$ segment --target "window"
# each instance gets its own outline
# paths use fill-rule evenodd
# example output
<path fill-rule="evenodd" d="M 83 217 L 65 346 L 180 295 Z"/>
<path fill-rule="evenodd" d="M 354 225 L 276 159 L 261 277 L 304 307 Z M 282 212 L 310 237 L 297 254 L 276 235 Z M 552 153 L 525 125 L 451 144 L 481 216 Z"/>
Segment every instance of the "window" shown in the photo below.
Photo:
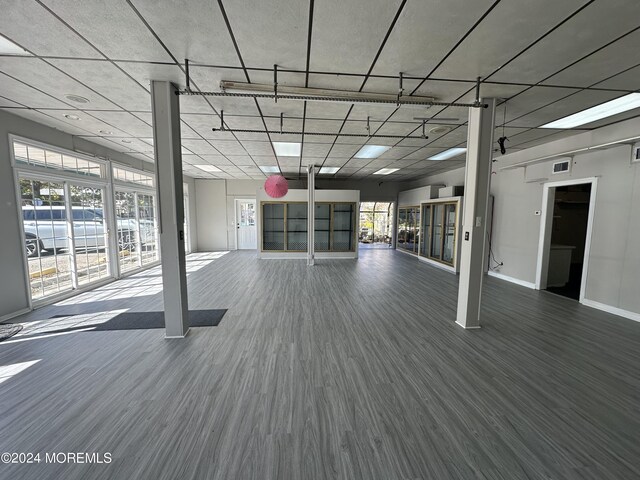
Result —
<path fill-rule="evenodd" d="M 113 179 L 120 182 L 129 183 L 150 187 L 154 186 L 153 176 L 144 173 L 138 172 L 124 168 L 114 166 L 112 167 L 113 175 Z"/>
<path fill-rule="evenodd" d="M 103 164 L 97 162 L 84 159 L 31 145 L 26 145 L 15 141 L 13 144 L 16 166 L 29 166 L 50 169 L 93 177 L 103 177 L 104 173 Z"/>

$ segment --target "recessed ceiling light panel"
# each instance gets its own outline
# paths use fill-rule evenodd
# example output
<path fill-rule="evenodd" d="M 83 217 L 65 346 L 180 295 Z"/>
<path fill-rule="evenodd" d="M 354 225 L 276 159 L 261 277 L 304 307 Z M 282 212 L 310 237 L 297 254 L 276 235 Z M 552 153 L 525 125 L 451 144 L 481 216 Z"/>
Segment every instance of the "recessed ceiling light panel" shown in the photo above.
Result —
<path fill-rule="evenodd" d="M 340 169 L 340 167 L 321 167 L 319 171 L 319 174 L 333 174 L 337 173 Z"/>
<path fill-rule="evenodd" d="M 540 128 L 544 128 L 567 129 L 577 127 L 586 124 L 640 107 L 640 93 L 632 93 L 582 111 L 554 121 L 541 126 Z"/>
<path fill-rule="evenodd" d="M 466 148 L 455 147 L 457 148 L 452 148 L 437 154 L 427 159 L 431 160 L 444 160 L 458 156 L 467 151 Z"/>
<path fill-rule="evenodd" d="M 301 152 L 301 143 L 297 142 L 273 142 L 273 146 L 277 156 L 289 156 L 296 157 L 300 156 Z"/>
<path fill-rule="evenodd" d="M 206 164 L 202 164 L 200 165 L 193 165 L 196 167 L 207 172 L 219 172 L 222 171 L 218 168 L 212 165 Z"/>
<path fill-rule="evenodd" d="M 370 145 L 365 145 L 355 154 L 355 158 L 366 159 L 372 159 L 377 158 L 387 151 L 392 147 L 388 146 Z"/>
<path fill-rule="evenodd" d="M 383 168 L 373 173 L 375 175 L 388 175 L 393 173 L 399 170 L 398 168 Z"/>
<path fill-rule="evenodd" d="M 25 50 L 5 37 L 0 34 L 0 54 L 5 55 L 28 56 L 33 56 L 29 52 Z"/>
<path fill-rule="evenodd" d="M 259 166 L 260 169 L 265 173 L 279 173 L 280 171 L 279 167 L 275 166 Z"/>

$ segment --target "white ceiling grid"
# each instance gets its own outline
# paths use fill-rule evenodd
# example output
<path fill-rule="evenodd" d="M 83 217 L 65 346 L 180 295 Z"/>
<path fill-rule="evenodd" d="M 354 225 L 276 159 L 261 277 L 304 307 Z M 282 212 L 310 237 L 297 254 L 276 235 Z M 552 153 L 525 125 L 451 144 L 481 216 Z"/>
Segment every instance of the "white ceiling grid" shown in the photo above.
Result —
<path fill-rule="evenodd" d="M 476 0 L 424 0 L 297 1 L 293 0 L 174 0 L 159 7 L 156 0 L 116 0 L 108 2 L 78 2 L 74 0 L 6 0 L 0 20 L 0 33 L 32 54 L 28 57 L 0 55 L 0 108 L 142 159 L 153 160 L 150 93 L 150 80 L 168 80 L 185 87 L 184 58 L 191 60 L 192 89 L 218 90 L 221 80 L 272 84 L 274 63 L 279 66 L 278 84 L 393 94 L 398 92 L 399 72 L 403 72 L 405 94 L 434 96 L 438 101 L 472 101 L 475 77 L 483 76 L 482 96 L 499 98 L 497 136 L 501 135 L 505 100 L 507 109 L 505 131 L 511 151 L 639 115 L 638 109 L 570 131 L 546 130 L 538 127 L 558 118 L 637 90 L 640 70 L 639 28 L 640 2 L 633 0 Z M 466 145 L 468 109 L 310 102 L 258 100 L 216 97 L 180 96 L 185 174 L 205 178 L 265 178 L 258 166 L 279 166 L 287 176 L 298 177 L 307 163 L 340 168 L 335 178 L 368 178 L 381 167 L 400 168 L 385 180 L 407 180 L 464 166 L 464 156 L 440 162 L 427 159 L 446 149 Z M 275 157 L 271 141 L 303 142 L 303 157 Z M 365 143 L 393 147 L 376 159 L 359 159 L 354 156 Z M 406 138 L 379 138 L 336 136 L 340 133 L 365 134 L 368 117 L 372 133 Z M 222 110 L 227 128 L 257 130 L 253 132 L 218 132 Z M 435 117 L 426 124 L 428 139 L 418 138 L 423 128 L 413 117 Z M 303 133 L 282 135 L 265 131 L 280 131 L 280 114 L 284 114 L 284 130 Z M 446 124 L 450 131 L 432 135 L 430 128 Z M 67 98 L 69 94 L 87 98 L 89 103 L 78 104 Z M 221 172 L 204 172 L 197 165 L 215 165 Z M 70 113 L 81 120 L 68 119 Z"/>

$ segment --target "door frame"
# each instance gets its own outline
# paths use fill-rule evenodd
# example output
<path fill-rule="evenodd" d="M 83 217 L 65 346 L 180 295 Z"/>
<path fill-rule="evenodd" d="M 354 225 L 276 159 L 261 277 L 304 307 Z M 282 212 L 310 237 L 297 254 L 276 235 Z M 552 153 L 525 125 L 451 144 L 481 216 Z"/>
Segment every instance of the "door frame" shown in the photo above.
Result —
<path fill-rule="evenodd" d="M 235 245 L 235 250 L 239 250 L 239 237 L 238 233 L 239 229 L 238 221 L 239 207 L 239 202 L 253 202 L 255 206 L 256 215 L 258 214 L 257 199 L 255 198 L 235 198 L 234 201 L 234 220 L 233 218 Z M 256 229 L 256 236 L 258 235 L 257 228 L 257 218 L 254 226 Z M 258 247 L 258 243 L 256 240 L 256 250 Z"/>
<path fill-rule="evenodd" d="M 599 178 L 595 177 L 587 177 L 585 178 L 575 179 L 563 181 L 548 182 L 543 185 L 543 193 L 537 259 L 535 289 L 540 290 L 546 289 L 549 263 L 549 257 L 553 219 L 553 210 L 555 202 L 555 188 L 565 186 L 585 184 L 591 184 L 591 188 L 589 200 L 589 207 L 581 281 L 579 302 L 583 303 L 585 299 L 586 282 L 588 273 L 588 267 L 593 229 L 593 225 L 595 210 L 597 183 Z"/>

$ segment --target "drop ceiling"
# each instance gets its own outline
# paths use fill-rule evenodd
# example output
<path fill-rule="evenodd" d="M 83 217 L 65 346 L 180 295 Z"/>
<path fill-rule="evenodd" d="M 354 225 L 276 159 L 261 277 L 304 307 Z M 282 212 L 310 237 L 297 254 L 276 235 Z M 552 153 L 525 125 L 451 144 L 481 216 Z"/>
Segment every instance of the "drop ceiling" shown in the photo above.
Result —
<path fill-rule="evenodd" d="M 148 161 L 153 161 L 150 80 L 169 80 L 185 88 L 184 59 L 189 58 L 193 90 L 218 90 L 220 80 L 271 84 L 273 64 L 278 64 L 280 85 L 397 94 L 399 72 L 403 72 L 405 94 L 434 96 L 439 101 L 472 101 L 476 76 L 483 77 L 481 95 L 500 98 L 496 114 L 496 136 L 508 135 L 510 152 L 639 115 L 638 109 L 573 130 L 540 129 L 540 125 L 637 90 L 640 65 L 639 29 L 640 3 L 635 0 L 476 0 L 426 1 L 396 0 L 316 1 L 284 0 L 174 0 L 158 8 L 156 0 L 113 0 L 109 2 L 79 2 L 72 0 L 6 0 L 0 20 L 0 34 L 28 52 L 29 56 L 0 55 L 0 108 Z M 181 96 L 181 117 L 184 170 L 187 175 L 203 178 L 264 179 L 260 166 L 278 167 L 283 174 L 294 179 L 304 173 L 306 164 L 341 168 L 330 177 L 364 179 L 383 168 L 398 169 L 384 181 L 404 181 L 464 166 L 464 156 L 438 162 L 427 159 L 449 148 L 466 146 L 466 108 L 350 104 Z M 445 124 L 448 131 L 430 135 L 428 139 L 347 137 L 337 133 L 365 134 L 368 117 L 372 133 L 416 137 L 423 128 L 413 117 L 430 117 L 425 130 Z M 277 157 L 271 142 L 302 142 L 302 157 Z M 376 159 L 361 159 L 353 157 L 365 143 L 392 147 Z M 256 130 L 260 132 L 219 132 L 221 110 L 228 128 Z M 284 115 L 284 130 L 305 133 L 284 135 L 265 132 L 280 129 L 280 114 Z M 220 172 L 206 172 L 196 165 L 214 165 Z M 86 103 L 73 102 L 68 95 L 84 96 Z M 73 121 L 64 115 L 76 115 L 81 119 Z M 335 135 L 313 135 L 324 131 Z"/>

